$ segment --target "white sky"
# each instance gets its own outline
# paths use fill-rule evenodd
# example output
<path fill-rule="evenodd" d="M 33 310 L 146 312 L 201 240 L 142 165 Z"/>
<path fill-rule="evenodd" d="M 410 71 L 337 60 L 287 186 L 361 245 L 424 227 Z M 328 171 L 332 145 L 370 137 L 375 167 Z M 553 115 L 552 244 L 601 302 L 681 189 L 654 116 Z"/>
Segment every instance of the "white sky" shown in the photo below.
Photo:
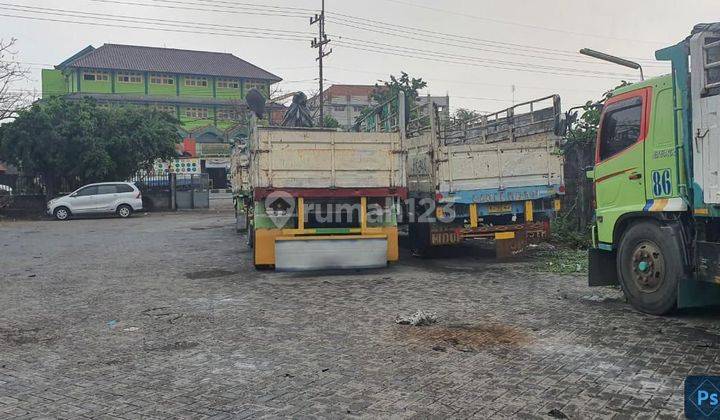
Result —
<path fill-rule="evenodd" d="M 695 23 L 720 20 L 717 0 L 514 0 L 497 1 L 363 0 L 326 0 L 327 30 L 332 40 L 333 54 L 326 59 L 326 85 L 334 83 L 370 84 L 402 70 L 429 82 L 425 94 L 450 95 L 452 108 L 464 107 L 482 111 L 494 111 L 511 105 L 514 85 L 516 102 L 555 93 L 561 94 L 564 109 L 596 98 L 626 77 L 586 72 L 620 73 L 638 77 L 637 71 L 571 54 L 581 48 L 587 47 L 626 57 L 644 60 L 646 76 L 668 73 L 670 67 L 653 61 L 655 50 L 678 42 L 687 36 Z M 79 0 L 66 1 L 36 0 L 0 0 L 0 38 L 17 38 L 18 59 L 32 68 L 31 86 L 39 90 L 41 64 L 57 64 L 88 45 L 101 46 L 104 42 L 230 52 L 283 78 L 282 90 L 317 91 L 316 51 L 310 48 L 310 40 L 317 27 L 309 27 L 310 9 L 319 9 L 320 0 L 285 0 L 264 2 L 257 0 Z M 99 26 L 25 19 L 16 16 L 100 23 Z M 279 33 L 267 31 L 298 31 L 283 36 L 301 40 L 258 39 L 258 35 L 276 39 Z M 115 21 L 100 21 L 97 16 L 77 17 L 78 13 L 102 13 Z M 165 28 L 164 30 L 112 27 L 103 24 Z M 357 48 L 380 49 L 383 53 L 353 49 L 340 42 L 353 43 Z M 530 64 L 521 71 L 508 69 L 517 67 L 515 63 Z M 228 35 L 229 30 L 236 34 L 244 27 L 243 37 Z M 384 24 L 398 24 L 404 28 L 388 29 Z M 137 19 L 158 19 L 152 23 L 131 21 Z M 429 31 L 447 35 L 431 37 Z M 549 74 L 558 72 L 573 73 L 569 75 Z M 522 45 L 522 49 L 507 44 Z"/>

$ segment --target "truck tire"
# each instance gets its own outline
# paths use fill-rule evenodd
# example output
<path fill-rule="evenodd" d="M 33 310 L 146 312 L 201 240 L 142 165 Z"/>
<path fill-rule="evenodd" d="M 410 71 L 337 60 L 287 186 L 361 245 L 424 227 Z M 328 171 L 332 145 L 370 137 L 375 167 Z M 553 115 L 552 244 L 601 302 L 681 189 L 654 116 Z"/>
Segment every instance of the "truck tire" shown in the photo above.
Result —
<path fill-rule="evenodd" d="M 659 223 L 654 221 L 644 221 L 631 225 L 622 237 L 618 251 L 617 265 L 618 275 L 624 294 L 633 307 L 642 312 L 655 315 L 664 315 L 674 310 L 677 306 L 678 284 L 685 275 L 682 246 L 674 236 L 662 231 Z"/>

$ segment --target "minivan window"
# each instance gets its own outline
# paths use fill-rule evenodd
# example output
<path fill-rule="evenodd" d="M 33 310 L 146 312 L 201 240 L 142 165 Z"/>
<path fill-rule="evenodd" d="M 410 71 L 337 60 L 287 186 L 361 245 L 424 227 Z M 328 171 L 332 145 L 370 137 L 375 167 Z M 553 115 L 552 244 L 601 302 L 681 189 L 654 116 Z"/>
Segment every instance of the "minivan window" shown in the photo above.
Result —
<path fill-rule="evenodd" d="M 134 192 L 133 188 L 130 186 L 126 184 L 117 184 L 116 186 L 118 194 L 119 193 L 125 193 Z"/>
<path fill-rule="evenodd" d="M 600 139 L 600 161 L 604 160 L 616 155 L 637 142 L 639 138 L 641 130 L 642 114 L 642 98 L 638 97 L 628 99 L 616 102 L 606 107 L 602 123 Z"/>
<path fill-rule="evenodd" d="M 98 190 L 98 186 L 90 186 L 83 188 L 77 192 L 77 196 L 83 196 L 96 195 Z"/>
<path fill-rule="evenodd" d="M 99 186 L 98 187 L 98 193 L 99 195 L 108 194 L 113 194 L 117 193 L 117 190 L 115 185 L 101 185 Z"/>

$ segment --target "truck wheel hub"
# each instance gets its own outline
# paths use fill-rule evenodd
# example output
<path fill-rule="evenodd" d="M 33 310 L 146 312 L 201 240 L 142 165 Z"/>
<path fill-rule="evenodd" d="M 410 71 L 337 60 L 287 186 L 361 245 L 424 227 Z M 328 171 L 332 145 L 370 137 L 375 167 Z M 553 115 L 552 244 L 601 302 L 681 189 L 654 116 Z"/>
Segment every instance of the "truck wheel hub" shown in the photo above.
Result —
<path fill-rule="evenodd" d="M 655 243 L 648 241 L 644 241 L 637 245 L 633 253 L 633 278 L 636 285 L 641 292 L 650 293 L 657 291 L 663 283 L 665 274 L 664 258 L 660 249 Z"/>

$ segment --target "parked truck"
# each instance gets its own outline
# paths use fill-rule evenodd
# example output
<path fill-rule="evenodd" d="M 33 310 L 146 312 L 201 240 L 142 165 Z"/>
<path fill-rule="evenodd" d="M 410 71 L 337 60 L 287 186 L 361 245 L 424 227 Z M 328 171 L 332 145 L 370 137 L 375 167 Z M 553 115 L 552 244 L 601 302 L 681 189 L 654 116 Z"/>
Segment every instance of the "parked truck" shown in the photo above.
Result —
<path fill-rule="evenodd" d="M 564 193 L 563 156 L 559 152 L 561 119 L 560 96 L 553 95 L 527 102 L 490 114 L 483 114 L 466 121 L 443 120 L 428 100 L 430 109 L 424 111 L 421 107 L 411 112 L 407 128 L 408 189 L 410 198 L 407 213 L 411 246 L 416 254 L 423 255 L 433 246 L 451 245 L 470 240 L 494 240 L 498 257 L 507 257 L 521 250 L 526 242 L 545 238 L 549 232 L 549 221 L 560 208 L 561 198 Z"/>
<path fill-rule="evenodd" d="M 595 191 L 595 221 L 592 228 L 593 246 L 589 254 L 589 282 L 591 286 L 620 285 L 631 304 L 640 311 L 653 314 L 665 314 L 677 308 L 720 304 L 720 23 L 696 25 L 689 38 L 677 44 L 657 51 L 656 59 L 672 63 L 672 73 L 616 89 L 604 103 L 596 148 L 595 166 L 587 172 Z"/>
<path fill-rule="evenodd" d="M 333 129 L 260 126 L 253 121 L 248 141 L 236 145 L 231 164 L 238 230 L 246 231 L 256 267 L 273 267 L 280 270 L 339 269 L 381 267 L 398 259 L 397 201 L 407 195 L 405 166 L 402 139 L 398 132 L 341 132 Z"/>

